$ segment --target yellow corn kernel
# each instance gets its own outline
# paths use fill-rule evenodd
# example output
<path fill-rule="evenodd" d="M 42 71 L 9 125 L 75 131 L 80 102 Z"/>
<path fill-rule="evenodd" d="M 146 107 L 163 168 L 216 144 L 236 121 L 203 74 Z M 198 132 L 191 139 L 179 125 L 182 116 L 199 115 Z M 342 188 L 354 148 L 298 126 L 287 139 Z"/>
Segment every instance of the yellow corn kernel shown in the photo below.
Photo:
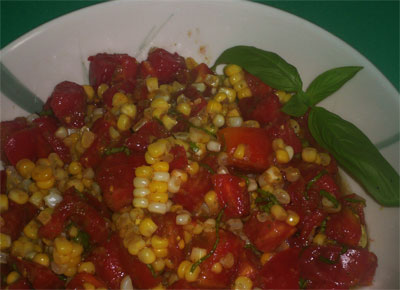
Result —
<path fill-rule="evenodd" d="M 79 229 L 75 226 L 72 225 L 69 229 L 68 232 L 69 236 L 72 237 L 76 237 L 78 234 L 79 233 Z"/>
<path fill-rule="evenodd" d="M 83 288 L 86 290 L 95 290 L 96 288 L 93 284 L 86 282 L 83 283 Z"/>
<path fill-rule="evenodd" d="M 100 84 L 97 90 L 97 94 L 101 99 L 105 91 L 107 91 L 109 87 L 107 84 L 103 83 L 104 84 Z"/>
<path fill-rule="evenodd" d="M 183 239 L 178 242 L 178 246 L 180 249 L 184 249 L 185 245 L 185 243 Z"/>
<path fill-rule="evenodd" d="M 243 159 L 245 155 L 245 150 L 246 148 L 244 144 L 239 144 L 236 148 L 234 152 L 233 157 L 237 159 Z"/>
<path fill-rule="evenodd" d="M 151 218 L 146 218 L 142 220 L 139 226 L 139 230 L 142 235 L 146 237 L 150 237 L 157 229 L 158 227 L 153 221 Z"/>
<path fill-rule="evenodd" d="M 82 192 L 84 191 L 84 185 L 81 180 L 77 179 L 72 179 L 67 182 L 67 188 L 72 187 L 74 187 L 77 191 Z"/>
<path fill-rule="evenodd" d="M 162 117 L 166 112 L 166 111 L 160 108 L 157 108 L 153 110 L 152 113 L 152 117 L 157 119 L 161 119 Z"/>
<path fill-rule="evenodd" d="M 226 95 L 229 102 L 229 103 L 233 103 L 236 99 L 236 91 L 232 88 L 223 87 L 219 89 L 219 92 L 224 93 Z"/>
<path fill-rule="evenodd" d="M 290 159 L 289 155 L 287 151 L 283 149 L 279 149 L 275 151 L 276 157 L 277 162 L 283 164 L 287 163 L 291 160 Z"/>
<path fill-rule="evenodd" d="M 199 169 L 199 164 L 197 162 L 193 161 L 189 161 L 189 163 L 186 169 L 187 172 L 192 176 L 198 173 Z"/>
<path fill-rule="evenodd" d="M 212 272 L 217 274 L 221 273 L 223 269 L 222 265 L 218 262 L 214 264 L 213 265 L 211 269 Z"/>
<path fill-rule="evenodd" d="M 133 104 L 123 104 L 121 108 L 121 112 L 126 115 L 133 119 L 136 117 L 137 109 L 135 105 Z"/>
<path fill-rule="evenodd" d="M 186 67 L 190 70 L 194 69 L 198 64 L 192 57 L 187 57 L 189 58 L 185 58 L 185 61 Z"/>
<path fill-rule="evenodd" d="M 6 281 L 6 283 L 9 285 L 13 284 L 15 282 L 20 278 L 20 274 L 18 272 L 14 271 L 10 272 L 7 276 Z"/>
<path fill-rule="evenodd" d="M 77 175 L 82 173 L 82 166 L 79 162 L 75 161 L 73 161 L 73 163 L 72 161 L 68 167 L 68 172 L 73 175 Z"/>
<path fill-rule="evenodd" d="M 311 163 L 315 161 L 317 157 L 317 150 L 315 148 L 309 147 L 304 147 L 302 151 L 302 157 L 303 161 Z"/>
<path fill-rule="evenodd" d="M 82 254 L 83 250 L 83 246 L 80 244 L 74 242 L 70 243 L 72 244 L 72 250 L 70 255 L 72 256 L 70 257 L 78 257 Z M 77 264 L 79 261 L 76 263 Z"/>
<path fill-rule="evenodd" d="M 135 169 L 135 175 L 136 177 L 151 178 L 153 173 L 153 171 L 152 167 L 148 166 L 140 166 Z"/>
<path fill-rule="evenodd" d="M 164 161 L 162 162 L 158 162 L 152 165 L 152 167 L 155 173 L 156 172 L 168 172 L 169 170 L 169 166 L 168 162 L 164 162 Z"/>
<path fill-rule="evenodd" d="M 221 112 L 222 110 L 222 105 L 218 102 L 214 100 L 209 100 L 207 104 L 207 108 L 206 108 L 208 113 L 211 114 L 216 114 Z"/>
<path fill-rule="evenodd" d="M 240 276 L 238 277 L 237 277 L 234 283 L 234 285 L 233 289 L 236 290 L 248 290 L 252 289 L 253 285 L 253 283 L 250 278 L 249 278 L 245 276 Z"/>
<path fill-rule="evenodd" d="M 167 182 L 159 181 L 153 181 L 149 184 L 149 188 L 150 192 L 156 192 L 163 193 L 167 192 L 168 188 L 168 184 Z"/>
<path fill-rule="evenodd" d="M 114 127 L 110 127 L 109 129 L 109 133 L 110 137 L 114 140 L 118 139 L 120 136 L 120 134 Z"/>
<path fill-rule="evenodd" d="M 233 109 L 229 111 L 228 111 L 226 115 L 226 117 L 240 117 L 240 114 L 238 110 L 237 109 Z"/>
<path fill-rule="evenodd" d="M 54 243 L 56 251 L 62 255 L 68 255 L 72 253 L 73 246 L 71 242 L 69 242 L 66 238 L 62 237 L 61 237 L 55 239 Z"/>
<path fill-rule="evenodd" d="M 162 259 L 156 259 L 152 264 L 154 270 L 158 272 L 163 271 L 165 267 L 165 261 Z"/>
<path fill-rule="evenodd" d="M 151 92 L 155 91 L 159 89 L 158 78 L 156 77 L 149 77 L 144 81 L 146 82 L 146 86 L 148 91 Z"/>
<path fill-rule="evenodd" d="M 96 136 L 93 132 L 89 131 L 84 131 L 82 135 L 81 142 L 81 146 L 85 149 L 89 148 L 92 144 L 94 141 Z"/>
<path fill-rule="evenodd" d="M 34 256 L 33 261 L 34 262 L 43 266 L 48 267 L 50 264 L 50 260 L 48 255 L 44 253 L 38 253 Z"/>
<path fill-rule="evenodd" d="M 230 76 L 229 77 L 229 81 L 232 86 L 233 86 L 237 83 L 244 79 L 244 75 L 243 71 L 236 73 Z"/>
<path fill-rule="evenodd" d="M 35 167 L 35 165 L 31 160 L 27 159 L 21 159 L 16 165 L 17 172 L 24 178 L 27 179 L 31 177 L 32 172 Z"/>
<path fill-rule="evenodd" d="M 245 79 L 242 79 L 240 80 L 233 85 L 234 90 L 236 91 L 238 95 L 237 95 L 240 100 L 239 92 L 243 89 L 248 88 L 247 83 Z"/>
<path fill-rule="evenodd" d="M 254 120 L 246 120 L 248 121 L 244 121 L 243 124 L 244 127 L 255 128 L 260 128 L 260 125 L 258 121 Z"/>
<path fill-rule="evenodd" d="M 128 130 L 131 126 L 131 120 L 127 115 L 123 114 L 121 114 L 118 119 L 117 123 L 117 127 L 120 131 L 124 131 Z"/>
<path fill-rule="evenodd" d="M 158 249 L 167 248 L 169 243 L 167 238 L 163 238 L 159 236 L 155 235 L 151 237 L 151 244 L 154 249 Z"/>
<path fill-rule="evenodd" d="M 0 197 L 0 212 L 7 211 L 9 206 L 8 198 L 7 195 L 3 194 L 1 194 Z"/>
<path fill-rule="evenodd" d="M 114 94 L 112 100 L 112 106 L 115 107 L 119 107 L 127 103 L 128 103 L 129 99 L 128 98 L 124 93 L 118 92 Z"/>
<path fill-rule="evenodd" d="M 8 235 L 1 233 L 0 234 L 0 249 L 3 250 L 10 248 L 11 244 L 11 237 Z"/>
<path fill-rule="evenodd" d="M 321 246 L 325 243 L 326 238 L 327 238 L 325 234 L 321 233 L 318 233 L 313 239 L 313 243 L 314 243 Z"/>
<path fill-rule="evenodd" d="M 151 108 L 156 109 L 160 109 L 164 112 L 168 111 L 168 110 L 170 106 L 167 101 L 162 98 L 157 98 L 153 100 L 151 104 Z"/>
<path fill-rule="evenodd" d="M 185 280 L 189 282 L 193 282 L 196 281 L 200 273 L 200 266 L 197 266 L 193 272 L 191 271 L 192 263 L 185 273 Z"/>
<path fill-rule="evenodd" d="M 149 194 L 148 198 L 149 202 L 151 202 L 166 203 L 168 200 L 168 193 L 166 192 L 153 192 Z"/>
<path fill-rule="evenodd" d="M 148 150 L 145 154 L 145 157 L 146 163 L 151 165 L 154 164 L 160 160 L 157 158 L 152 157 L 149 153 Z"/>
<path fill-rule="evenodd" d="M 274 217 L 276 219 L 282 221 L 286 220 L 286 219 L 288 215 L 285 209 L 281 206 L 277 204 L 276 204 L 271 207 L 271 213 Z"/>
<path fill-rule="evenodd" d="M 44 225 L 48 222 L 50 221 L 52 213 L 53 213 L 53 209 L 51 208 L 45 208 L 45 209 L 41 211 L 37 217 L 37 220 L 41 222 Z"/>
<path fill-rule="evenodd" d="M 93 263 L 91 262 L 84 262 L 80 264 L 78 270 L 79 273 L 86 272 L 84 273 L 94 274 L 95 272 L 95 267 Z"/>
<path fill-rule="evenodd" d="M 204 197 L 204 200 L 207 206 L 208 206 L 210 210 L 213 210 L 218 209 L 219 204 L 218 202 L 217 195 L 215 191 L 208 191 Z"/>
<path fill-rule="evenodd" d="M 319 153 L 319 154 L 321 161 L 321 165 L 324 166 L 328 166 L 330 164 L 331 160 L 331 158 L 329 154 L 325 153 Z"/>
<path fill-rule="evenodd" d="M 47 158 L 39 158 L 36 162 L 37 167 L 38 165 L 45 166 L 51 166 L 50 160 Z"/>
<path fill-rule="evenodd" d="M 237 96 L 239 100 L 245 98 L 251 97 L 252 95 L 251 89 L 249 87 L 245 87 L 240 89 L 237 91 Z M 235 87 L 237 85 L 236 83 Z"/>
<path fill-rule="evenodd" d="M 273 254 L 273 253 L 266 252 L 264 253 L 263 253 L 260 259 L 262 265 L 264 265 L 266 263 L 272 258 Z"/>
<path fill-rule="evenodd" d="M 164 258 L 168 256 L 168 248 L 164 248 L 160 249 L 153 249 L 153 251 L 156 257 L 159 258 Z"/>
<path fill-rule="evenodd" d="M 29 201 L 29 196 L 27 192 L 24 191 L 19 189 L 11 189 L 9 193 L 8 198 L 18 204 L 24 204 Z"/>
<path fill-rule="evenodd" d="M 50 166 L 38 165 L 32 171 L 32 178 L 36 181 L 46 181 L 50 179 L 53 175 L 52 170 Z"/>
<path fill-rule="evenodd" d="M 64 271 L 64 275 L 68 277 L 72 277 L 76 274 L 77 270 L 77 267 L 75 266 L 71 266 L 69 267 Z"/>
<path fill-rule="evenodd" d="M 53 187 L 55 183 L 55 179 L 56 178 L 52 177 L 51 178 L 45 181 L 37 181 L 36 184 L 39 189 L 49 189 Z"/>
<path fill-rule="evenodd" d="M 36 191 L 30 196 L 29 201 L 29 202 L 38 207 L 38 208 L 42 206 L 43 204 L 43 193 L 39 191 Z"/>
<path fill-rule="evenodd" d="M 288 210 L 287 213 L 286 223 L 292 226 L 296 226 L 299 222 L 300 219 L 298 214 L 295 212 L 291 210 Z"/>
<path fill-rule="evenodd" d="M 83 88 L 89 100 L 92 100 L 94 98 L 95 92 L 92 86 L 88 85 L 83 85 Z"/>
<path fill-rule="evenodd" d="M 156 257 L 152 249 L 148 248 L 149 247 L 144 247 L 143 249 L 139 251 L 138 256 L 139 260 L 144 263 L 147 264 L 152 264 L 156 259 Z"/>
<path fill-rule="evenodd" d="M 156 141 L 148 146 L 147 152 L 154 158 L 158 158 L 165 154 L 165 153 L 167 149 L 166 142 L 160 141 Z"/>
<path fill-rule="evenodd" d="M 26 236 L 31 239 L 37 239 L 38 235 L 39 224 L 34 220 L 32 220 L 24 227 L 23 231 L 25 235 Z"/>
<path fill-rule="evenodd" d="M 224 101 L 226 98 L 227 100 L 227 96 L 226 93 L 222 92 L 218 92 L 214 97 L 214 100 L 220 103 Z"/>
<path fill-rule="evenodd" d="M 179 104 L 178 104 L 176 108 L 178 112 L 179 112 L 186 116 L 190 116 L 191 111 L 191 107 L 190 104 L 186 103 L 187 102 L 183 102 Z"/>
<path fill-rule="evenodd" d="M 186 272 L 190 271 L 192 264 L 190 261 L 185 260 L 183 261 L 182 261 L 178 267 L 177 272 L 178 277 L 181 279 L 183 279 L 185 276 Z"/>
<path fill-rule="evenodd" d="M 128 250 L 131 255 L 137 255 L 141 249 L 142 249 L 146 246 L 146 242 L 141 238 L 137 236 L 136 237 L 129 241 L 128 244 Z"/>
<path fill-rule="evenodd" d="M 277 96 L 280 102 L 284 104 L 285 103 L 286 103 L 291 99 L 292 95 L 284 91 L 280 90 L 276 91 L 275 93 Z"/>
<path fill-rule="evenodd" d="M 167 130 L 171 130 L 178 122 L 173 118 L 168 115 L 164 115 L 161 119 L 162 122 L 164 126 Z"/>
<path fill-rule="evenodd" d="M 230 76 L 235 74 L 238 73 L 242 72 L 242 68 L 239 66 L 234 64 L 230 64 L 225 66 L 224 71 L 225 75 Z"/>

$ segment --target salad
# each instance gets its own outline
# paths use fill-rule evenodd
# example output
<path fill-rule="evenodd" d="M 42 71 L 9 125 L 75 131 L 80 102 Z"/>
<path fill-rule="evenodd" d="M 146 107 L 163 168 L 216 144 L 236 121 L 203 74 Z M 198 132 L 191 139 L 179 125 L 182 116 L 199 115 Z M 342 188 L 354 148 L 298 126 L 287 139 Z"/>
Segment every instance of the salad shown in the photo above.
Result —
<path fill-rule="evenodd" d="M 275 54 L 243 46 L 225 50 L 213 67 L 159 48 L 150 49 L 146 60 L 139 62 L 129 55 L 100 53 L 89 57 L 89 85 L 63 81 L 56 86 L 40 113 L 1 122 L 1 158 L 5 169 L 1 171 L 1 239 L 1 287 L 12 289 L 130 289 L 136 288 L 175 289 L 205 288 L 261 289 L 338 289 L 371 285 L 377 265 L 377 256 L 368 250 L 368 238 L 364 215 L 365 199 L 345 190 L 338 174 L 338 162 L 362 182 L 371 180 L 370 173 L 357 167 L 337 143 L 327 142 L 327 136 L 349 132 L 355 137 L 366 138 L 358 129 L 326 110 L 314 105 L 338 89 L 361 69 L 357 67 L 338 68 L 320 75 L 305 92 L 296 69 Z M 370 192 L 382 205 L 398 205 L 398 196 L 391 193 L 398 183 L 398 176 L 382 157 L 365 143 L 377 167 L 382 168 L 391 181 Z M 217 74 L 215 67 L 224 63 L 223 74 Z"/>

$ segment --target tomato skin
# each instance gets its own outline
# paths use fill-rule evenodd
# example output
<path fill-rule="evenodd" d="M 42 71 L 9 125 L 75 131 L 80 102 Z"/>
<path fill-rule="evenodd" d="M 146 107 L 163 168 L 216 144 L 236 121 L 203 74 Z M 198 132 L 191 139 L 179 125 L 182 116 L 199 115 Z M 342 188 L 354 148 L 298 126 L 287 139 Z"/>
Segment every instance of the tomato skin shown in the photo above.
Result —
<path fill-rule="evenodd" d="M 272 154 L 271 142 L 269 137 L 266 134 L 264 129 L 258 128 L 232 127 L 228 128 L 225 128 L 218 131 L 218 136 L 220 140 L 224 140 L 226 147 L 226 151 L 228 155 L 228 164 L 244 170 L 262 171 L 269 167 Z M 242 159 L 236 159 L 233 155 L 236 149 L 239 144 L 244 144 L 246 148 L 244 158 Z"/>
<path fill-rule="evenodd" d="M 292 147 L 294 151 L 294 154 L 301 153 L 302 149 L 302 144 L 300 139 L 295 133 L 293 129 L 290 125 L 289 121 L 285 120 L 281 122 L 277 122 L 273 125 L 267 129 L 267 134 L 271 139 L 282 138 L 286 145 L 288 145 Z"/>
<path fill-rule="evenodd" d="M 354 214 L 350 208 L 345 207 L 338 213 L 332 214 L 326 224 L 326 234 L 328 238 L 335 240 L 340 243 L 352 246 L 358 246 L 361 236 L 361 226 L 360 219 Z"/>
<path fill-rule="evenodd" d="M 121 82 L 126 81 L 135 84 L 138 68 L 138 64 L 135 58 L 131 57 L 126 54 L 114 54 L 100 53 L 95 55 L 88 58 L 90 62 L 89 71 L 89 81 L 92 86 L 96 89 L 100 84 L 104 83 L 110 85 L 114 82 Z"/>
<path fill-rule="evenodd" d="M 8 139 L 15 133 L 23 129 L 27 128 L 27 123 L 26 118 L 20 117 L 17 118 L 11 121 L 4 121 L 0 122 L 0 150 L 1 148 L 0 156 L 2 161 L 7 161 L 7 158 L 5 152 L 5 143 L 6 145 Z"/>
<path fill-rule="evenodd" d="M 15 263 L 19 273 L 26 273 L 26 278 L 32 285 L 34 289 L 64 289 L 64 282 L 60 279 L 52 272 L 50 268 L 41 265 L 33 262 L 14 257 L 10 257 L 10 262 Z"/>
<path fill-rule="evenodd" d="M 250 211 L 250 198 L 244 181 L 242 178 L 229 174 L 215 174 L 212 178 L 213 185 L 218 197 L 221 208 L 225 208 L 224 213 L 225 218 L 238 218 L 243 217 L 249 215 Z"/>
<path fill-rule="evenodd" d="M 180 204 L 187 210 L 192 212 L 198 210 L 204 201 L 204 196 L 208 191 L 212 189 L 211 175 L 205 168 L 200 168 L 199 172 L 195 176 L 190 176 L 186 182 L 182 184 L 179 190 L 172 198 L 173 202 Z"/>
<path fill-rule="evenodd" d="M 10 236 L 13 241 L 18 238 L 25 225 L 31 221 L 35 217 L 39 210 L 38 208 L 29 202 L 22 205 L 17 204 L 9 200 L 9 209 L 6 211 L 1 213 L 1 217 L 4 222 L 0 228 L 0 232 L 6 234 Z"/>
<path fill-rule="evenodd" d="M 70 188 L 63 194 L 63 199 L 55 208 L 50 221 L 41 227 L 39 229 L 39 235 L 49 239 L 54 239 L 62 232 L 67 221 L 70 219 L 77 223 L 83 230 L 89 234 L 92 243 L 100 243 L 106 240 L 109 235 L 109 226 L 106 221 L 93 206 L 89 205 L 84 199 L 76 194 L 74 189 Z"/>
<path fill-rule="evenodd" d="M 174 148 L 173 146 L 169 152 L 169 153 L 173 155 L 173 159 L 169 164 L 170 171 L 177 169 L 183 170 L 187 167 L 188 163 L 188 161 L 184 147 L 179 145 L 175 145 Z"/>
<path fill-rule="evenodd" d="M 264 83 L 257 77 L 245 71 L 244 77 L 251 91 L 253 96 L 264 97 L 268 95 L 274 91 L 271 87 Z"/>
<path fill-rule="evenodd" d="M 301 276 L 309 281 L 306 288 L 321 289 L 339 289 L 343 288 L 347 289 L 356 285 L 363 286 L 370 285 L 372 281 L 377 265 L 377 257 L 366 249 L 360 248 L 350 248 L 343 254 L 341 255 L 342 247 L 333 245 L 327 246 L 311 246 L 304 249 L 300 256 L 300 262 Z M 320 256 L 333 262 L 327 263 L 321 260 Z"/>
<path fill-rule="evenodd" d="M 299 287 L 300 272 L 299 265 L 299 257 L 300 249 L 296 248 L 289 248 L 274 255 L 262 268 L 260 272 L 261 279 L 261 289 L 298 289 Z"/>
<path fill-rule="evenodd" d="M 138 153 L 133 153 L 129 156 L 122 152 L 118 153 L 112 154 L 104 158 L 97 169 L 95 178 L 102 190 L 105 202 L 110 209 L 114 211 L 117 211 L 125 206 L 130 205 L 133 199 L 133 180 L 135 176 L 135 169 L 140 166 L 146 164 L 144 154 Z"/>
<path fill-rule="evenodd" d="M 85 289 L 84 287 L 84 283 L 88 283 L 92 284 L 96 288 L 106 288 L 106 285 L 96 277 L 90 274 L 83 272 L 82 272 L 75 275 L 70 282 L 66 285 L 66 289 L 73 290 Z"/>
<path fill-rule="evenodd" d="M 267 220 L 264 222 L 260 222 L 257 218 L 258 212 L 254 212 L 249 219 L 244 225 L 243 231 L 254 245 L 259 249 L 264 252 L 269 252 L 273 251 L 282 244 L 282 243 L 296 232 L 296 228 L 289 225 L 284 222 L 276 220 Z"/>
<path fill-rule="evenodd" d="M 29 282 L 26 278 L 19 278 L 18 280 L 10 285 L 8 285 L 7 289 L 32 289 Z"/>
<path fill-rule="evenodd" d="M 242 249 L 242 250 L 239 255 L 239 260 L 237 270 L 237 276 L 244 276 L 249 278 L 253 281 L 257 281 L 259 278 L 259 276 L 261 268 L 260 258 L 254 254 L 251 250 L 247 249 Z"/>

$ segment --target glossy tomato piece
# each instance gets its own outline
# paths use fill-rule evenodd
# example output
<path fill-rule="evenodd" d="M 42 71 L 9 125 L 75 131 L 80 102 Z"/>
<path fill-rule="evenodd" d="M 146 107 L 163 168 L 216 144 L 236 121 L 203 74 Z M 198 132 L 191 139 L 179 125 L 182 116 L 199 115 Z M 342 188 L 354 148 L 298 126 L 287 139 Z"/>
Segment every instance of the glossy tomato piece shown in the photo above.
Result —
<path fill-rule="evenodd" d="M 73 82 L 65 81 L 60 83 L 55 87 L 51 96 L 50 97 L 50 106 L 58 120 L 67 127 L 72 128 L 81 128 L 85 124 L 84 120 L 86 112 L 86 95 L 84 90 L 82 86 Z"/>
<path fill-rule="evenodd" d="M 183 170 L 187 167 L 188 163 L 188 160 L 186 155 L 186 151 L 183 146 L 177 145 L 176 145 L 168 152 L 173 155 L 173 159 L 169 164 L 170 171 L 177 169 Z"/>
<path fill-rule="evenodd" d="M 113 96 L 118 92 L 125 93 L 123 94 L 133 93 L 135 89 L 135 84 L 132 82 L 127 81 L 123 81 L 123 82 L 115 84 L 104 92 L 102 97 L 104 105 L 105 104 L 111 108 L 112 104 Z"/>
<path fill-rule="evenodd" d="M 257 77 L 245 71 L 245 72 L 244 76 L 248 86 L 249 87 L 251 91 L 253 96 L 262 97 L 264 97 L 272 93 L 274 91 L 271 87 L 264 83 Z"/>
<path fill-rule="evenodd" d="M 267 129 L 267 134 L 271 139 L 282 138 L 286 145 L 290 145 L 293 149 L 295 154 L 300 153 L 302 150 L 302 144 L 300 138 L 295 134 L 294 130 L 290 125 L 289 121 L 285 121 L 283 122 L 278 122 L 272 126 Z"/>
<path fill-rule="evenodd" d="M 176 53 L 173 54 L 161 48 L 157 48 L 149 52 L 147 62 L 142 63 L 141 68 L 141 74 L 143 78 L 149 75 L 157 77 L 160 83 L 169 83 L 174 81 L 177 77 L 178 73 L 186 68 L 185 59 Z"/>
<path fill-rule="evenodd" d="M 343 207 L 339 213 L 332 214 L 326 224 L 326 233 L 327 237 L 336 241 L 342 244 L 353 246 L 358 246 L 361 236 L 361 225 L 359 217 L 348 207 Z"/>
<path fill-rule="evenodd" d="M 254 252 L 249 249 L 244 249 L 240 252 L 239 256 L 239 260 L 237 268 L 237 276 L 244 276 L 249 278 L 253 281 L 258 281 L 261 268 L 261 266 L 260 257 L 255 254 Z"/>
<path fill-rule="evenodd" d="M 225 128 L 218 131 L 218 136 L 221 141 L 225 143 L 227 153 L 229 158 L 228 159 L 229 165 L 231 165 L 241 169 L 248 170 L 262 171 L 269 167 L 271 163 L 272 150 L 271 145 L 271 140 L 266 134 L 264 129 L 258 128 L 232 127 L 229 128 Z M 245 147 L 245 151 L 243 159 L 234 158 L 234 153 L 239 144 L 243 144 Z"/>
<path fill-rule="evenodd" d="M 194 68 L 190 71 L 191 79 L 192 81 L 196 83 L 203 82 L 205 81 L 207 75 L 214 75 L 215 73 L 204 63 L 200 63 Z"/>
<path fill-rule="evenodd" d="M 300 272 L 299 265 L 299 260 L 300 248 L 289 248 L 274 255 L 262 268 L 260 272 L 261 282 L 261 289 L 298 289 L 299 287 Z"/>
<path fill-rule="evenodd" d="M 260 212 L 254 212 L 249 219 L 244 225 L 243 231 L 254 245 L 260 250 L 264 252 L 269 252 L 273 251 L 281 245 L 282 243 L 296 232 L 296 228 L 291 226 L 284 222 L 276 220 L 267 220 L 263 222 L 259 221 L 257 216 Z"/>
<path fill-rule="evenodd" d="M 138 167 L 146 164 L 144 154 L 140 153 L 133 153 L 128 156 L 123 152 L 112 154 L 104 158 L 97 169 L 95 178 L 102 190 L 105 202 L 110 209 L 114 211 L 117 211 L 125 206 L 130 205 L 133 199 L 133 180 L 135 176 L 135 169 Z"/>
<path fill-rule="evenodd" d="M 331 245 L 327 246 L 311 246 L 304 249 L 300 255 L 300 276 L 308 280 L 307 288 L 318 289 L 347 289 L 356 285 L 361 286 L 370 285 L 372 281 L 377 265 L 377 257 L 366 249 L 360 248 L 351 248 L 347 249 L 340 246 Z"/>
<path fill-rule="evenodd" d="M 180 186 L 179 190 L 172 198 L 173 202 L 182 205 L 186 209 L 192 212 L 198 210 L 204 201 L 204 196 L 208 191 L 212 189 L 211 174 L 204 168 L 200 168 L 199 172 L 193 176 L 189 176 L 188 180 Z"/>
<path fill-rule="evenodd" d="M 242 178 L 229 174 L 215 174 L 212 178 L 214 189 L 217 194 L 218 199 L 221 208 L 225 208 L 224 212 L 224 216 L 229 219 L 230 218 L 238 218 L 247 216 L 250 212 L 250 197 L 247 188 L 246 184 Z"/>
<path fill-rule="evenodd" d="M 100 84 L 104 83 L 110 85 L 114 82 L 121 82 L 126 81 L 135 84 L 138 68 L 138 64 L 135 58 L 131 57 L 126 54 L 114 54 L 100 53 L 94 56 L 91 56 L 87 59 L 90 61 L 89 74 L 89 80 L 91 85 L 96 89 Z"/>
<path fill-rule="evenodd" d="M 28 223 L 34 218 L 39 211 L 37 207 L 30 203 L 29 202 L 22 205 L 17 204 L 9 200 L 9 209 L 6 211 L 1 213 L 1 217 L 3 222 L 2 226 L 0 228 L 0 232 L 6 234 L 10 236 L 13 241 L 18 238 L 27 223 Z"/>
<path fill-rule="evenodd" d="M 14 257 L 10 257 L 10 262 L 15 264 L 17 268 L 19 273 L 24 273 L 26 278 L 32 285 L 34 289 L 60 289 L 64 288 L 64 283 L 56 274 L 52 272 L 50 268 L 42 266 L 40 264 Z"/>
<path fill-rule="evenodd" d="M 27 127 L 27 122 L 25 118 L 19 117 L 11 121 L 4 121 L 0 122 L 0 148 L 1 150 L 0 154 L 1 160 L 5 161 L 7 160 L 5 152 L 5 143 L 6 145 L 8 139 L 15 133 Z"/>
<path fill-rule="evenodd" d="M 49 239 L 54 239 L 63 231 L 66 224 L 70 219 L 74 222 L 86 232 L 89 234 L 92 243 L 100 243 L 104 241 L 108 238 L 110 232 L 108 223 L 92 205 L 88 204 L 83 195 L 79 197 L 74 188 L 70 188 L 64 193 L 62 201 L 56 206 L 49 222 L 48 222 L 39 229 L 39 235 Z"/>
<path fill-rule="evenodd" d="M 103 282 L 98 278 L 91 274 L 84 272 L 82 272 L 77 274 L 70 280 L 66 286 L 66 289 L 73 290 L 85 289 L 84 287 L 84 283 L 89 283 L 97 288 L 105 288 L 107 287 L 104 282 Z"/>

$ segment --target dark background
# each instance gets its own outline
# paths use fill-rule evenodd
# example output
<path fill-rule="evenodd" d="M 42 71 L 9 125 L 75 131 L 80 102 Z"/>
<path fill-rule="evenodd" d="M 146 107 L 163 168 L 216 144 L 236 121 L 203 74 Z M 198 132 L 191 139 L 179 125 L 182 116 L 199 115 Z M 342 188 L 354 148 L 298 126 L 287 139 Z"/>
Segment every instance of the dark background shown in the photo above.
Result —
<path fill-rule="evenodd" d="M 342 39 L 356 49 L 373 63 L 389 80 L 399 91 L 399 1 L 312 1 L 276 1 L 258 0 L 254 2 L 263 3 L 299 16 L 321 27 Z M 81 0 L 67 1 L 34 1 L 0 0 L 1 18 L 1 29 L 0 34 L 1 48 L 30 30 L 57 17 L 81 8 L 96 4 L 105 1 L 85 1 Z"/>

